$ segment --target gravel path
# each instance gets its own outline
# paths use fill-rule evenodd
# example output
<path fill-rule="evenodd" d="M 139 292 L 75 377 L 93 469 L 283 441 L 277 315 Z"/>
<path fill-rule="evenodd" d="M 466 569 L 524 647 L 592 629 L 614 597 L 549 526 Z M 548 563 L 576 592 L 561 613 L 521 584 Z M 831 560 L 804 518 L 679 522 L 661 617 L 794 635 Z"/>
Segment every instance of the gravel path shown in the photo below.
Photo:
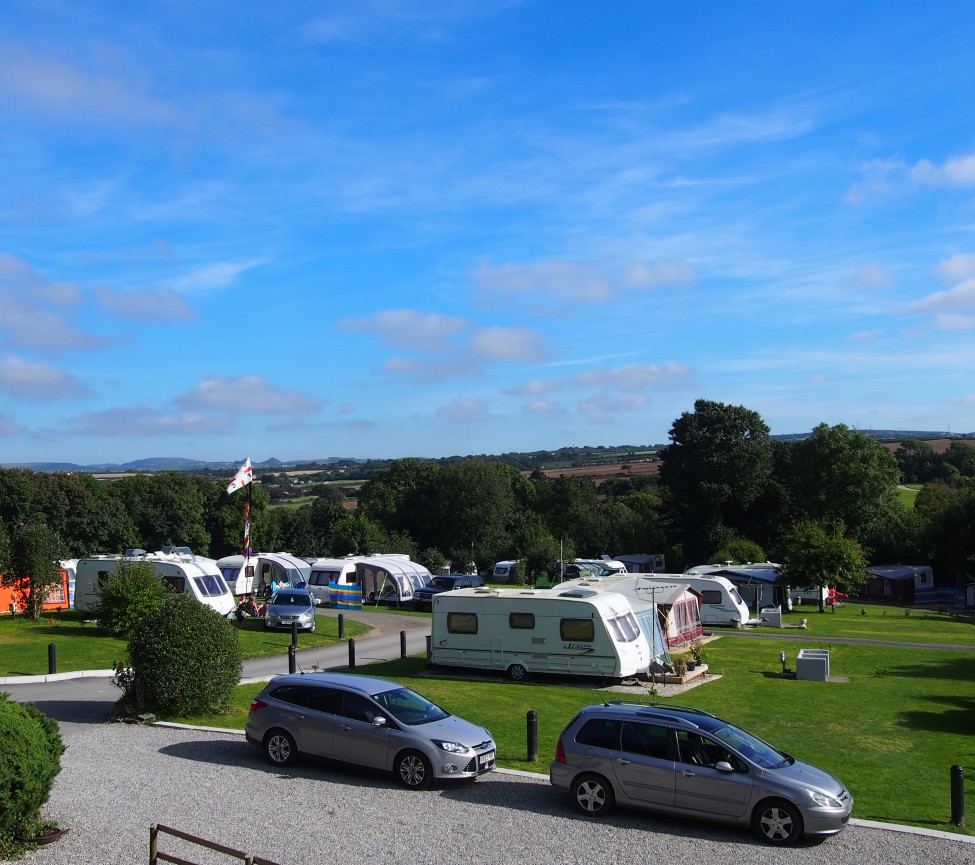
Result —
<path fill-rule="evenodd" d="M 120 724 L 71 725 L 63 766 L 45 813 L 70 830 L 61 840 L 30 855 L 30 865 L 131 865 L 148 860 L 149 827 L 157 822 L 287 865 L 330 863 L 465 863 L 509 865 L 549 863 L 591 865 L 664 861 L 671 865 L 807 865 L 915 865 L 958 865 L 975 861 L 975 843 L 854 825 L 822 843 L 784 850 L 765 846 L 747 832 L 690 821 L 675 821 L 619 811 L 598 822 L 575 816 L 542 777 L 497 772 L 472 783 L 445 786 L 422 792 L 403 791 L 386 775 L 357 772 L 318 762 L 302 762 L 292 769 L 276 769 L 238 734 Z M 163 835 L 160 850 L 204 865 L 232 860 Z"/>

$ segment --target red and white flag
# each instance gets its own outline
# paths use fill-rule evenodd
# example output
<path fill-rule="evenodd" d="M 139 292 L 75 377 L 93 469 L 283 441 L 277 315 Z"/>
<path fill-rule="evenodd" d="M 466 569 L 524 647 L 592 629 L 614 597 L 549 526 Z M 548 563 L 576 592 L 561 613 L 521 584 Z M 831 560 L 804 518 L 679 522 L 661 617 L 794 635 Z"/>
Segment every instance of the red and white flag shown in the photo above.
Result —
<path fill-rule="evenodd" d="M 240 488 L 252 482 L 253 478 L 252 467 L 251 461 L 248 457 L 237 472 L 227 488 L 227 493 L 231 494 Z"/>

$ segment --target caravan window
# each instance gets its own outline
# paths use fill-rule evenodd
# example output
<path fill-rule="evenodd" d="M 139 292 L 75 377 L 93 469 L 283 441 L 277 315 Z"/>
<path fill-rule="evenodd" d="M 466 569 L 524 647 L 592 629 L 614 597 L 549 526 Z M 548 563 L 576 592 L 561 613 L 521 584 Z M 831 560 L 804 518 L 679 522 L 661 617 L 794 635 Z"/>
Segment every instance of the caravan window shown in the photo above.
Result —
<path fill-rule="evenodd" d="M 535 629 L 535 617 L 533 613 L 521 613 L 515 612 L 509 614 L 509 628 L 514 629 Z"/>
<path fill-rule="evenodd" d="M 212 575 L 203 575 L 205 576 L 194 577 L 194 581 L 201 596 L 206 597 L 217 597 L 227 593 L 228 590 L 220 577 Z"/>
<path fill-rule="evenodd" d="M 163 580 L 167 584 L 169 593 L 178 594 L 184 593 L 186 589 L 185 582 L 185 577 L 181 576 L 163 576 Z"/>
<path fill-rule="evenodd" d="M 637 639 L 640 634 L 640 629 L 632 613 L 626 613 L 610 620 L 608 624 L 613 635 L 617 642 L 631 642 Z"/>
<path fill-rule="evenodd" d="M 702 593 L 702 603 L 712 605 L 722 605 L 722 596 L 721 592 L 713 590 L 704 590 Z"/>
<path fill-rule="evenodd" d="M 478 623 L 477 614 L 473 613 L 448 613 L 447 618 L 447 627 L 448 633 L 469 634 L 478 634 Z"/>
<path fill-rule="evenodd" d="M 97 582 L 98 587 L 101 588 L 106 584 L 110 576 L 110 572 L 106 570 L 98 571 Z"/>
<path fill-rule="evenodd" d="M 312 570 L 308 581 L 310 585 L 319 586 L 327 586 L 332 582 L 337 582 L 339 574 L 339 572 L 334 570 Z"/>
<path fill-rule="evenodd" d="M 570 641 L 591 642 L 594 640 L 594 623 L 592 619 L 560 619 L 560 636 L 562 640 Z"/>
<path fill-rule="evenodd" d="M 239 567 L 228 566 L 221 569 L 224 579 L 229 583 L 236 584 L 241 568 Z"/>

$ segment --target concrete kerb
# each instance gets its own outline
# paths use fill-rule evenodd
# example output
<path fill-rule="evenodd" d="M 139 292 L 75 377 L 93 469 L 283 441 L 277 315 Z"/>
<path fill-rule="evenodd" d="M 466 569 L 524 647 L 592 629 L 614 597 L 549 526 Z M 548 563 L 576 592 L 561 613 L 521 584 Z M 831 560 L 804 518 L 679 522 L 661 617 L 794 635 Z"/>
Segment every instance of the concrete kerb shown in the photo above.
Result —
<path fill-rule="evenodd" d="M 106 670 L 84 670 L 50 674 L 4 677 L 0 677 L 0 686 L 5 685 L 30 684 L 64 681 L 80 678 L 111 678 L 117 673 L 113 668 Z"/>

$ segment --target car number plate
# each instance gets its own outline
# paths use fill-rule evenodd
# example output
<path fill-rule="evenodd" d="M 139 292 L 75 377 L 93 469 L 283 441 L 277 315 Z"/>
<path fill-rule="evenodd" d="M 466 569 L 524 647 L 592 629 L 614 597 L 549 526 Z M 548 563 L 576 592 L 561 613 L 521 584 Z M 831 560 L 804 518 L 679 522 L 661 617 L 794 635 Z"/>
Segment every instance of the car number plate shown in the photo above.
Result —
<path fill-rule="evenodd" d="M 479 756 L 478 761 L 480 768 L 488 768 L 493 767 L 495 760 L 495 752 L 491 751 Z"/>

